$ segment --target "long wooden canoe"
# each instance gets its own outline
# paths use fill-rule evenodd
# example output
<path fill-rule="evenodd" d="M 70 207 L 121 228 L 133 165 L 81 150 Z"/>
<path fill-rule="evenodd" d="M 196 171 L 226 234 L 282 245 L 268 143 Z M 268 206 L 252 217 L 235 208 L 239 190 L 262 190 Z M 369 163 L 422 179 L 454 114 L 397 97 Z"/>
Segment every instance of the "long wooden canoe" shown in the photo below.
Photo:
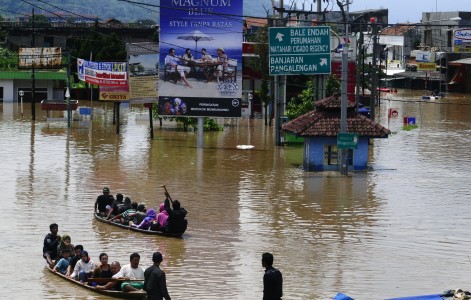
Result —
<path fill-rule="evenodd" d="M 164 236 L 180 238 L 183 234 L 184 233 L 169 233 L 160 231 L 146 230 L 131 227 L 120 223 L 112 222 L 102 217 L 97 214 L 94 214 L 95 218 L 96 219 L 101 222 L 105 223 L 125 229 L 133 231 L 140 232 L 146 234 Z"/>
<path fill-rule="evenodd" d="M 59 272 L 55 272 L 48 266 L 45 267 L 52 273 L 63 279 L 83 288 L 84 288 L 99 294 L 105 295 L 116 298 L 133 299 L 145 299 L 146 297 L 146 292 L 144 291 L 122 292 L 120 291 L 110 290 L 104 290 L 96 289 L 95 287 L 84 284 L 79 281 L 75 280 L 71 278 L 67 277 Z"/>

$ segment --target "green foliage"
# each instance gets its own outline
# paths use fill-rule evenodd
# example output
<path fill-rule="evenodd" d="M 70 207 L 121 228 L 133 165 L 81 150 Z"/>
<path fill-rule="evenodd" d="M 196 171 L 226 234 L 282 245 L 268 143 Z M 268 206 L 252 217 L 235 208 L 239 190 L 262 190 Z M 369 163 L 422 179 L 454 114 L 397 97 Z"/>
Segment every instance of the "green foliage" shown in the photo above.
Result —
<path fill-rule="evenodd" d="M 286 107 L 286 114 L 290 120 L 314 110 L 314 100 L 315 92 L 314 85 L 315 87 L 314 79 L 311 78 L 307 83 L 307 88 L 304 89 L 297 97 L 293 97 Z M 332 95 L 336 93 L 340 93 L 341 89 L 341 82 L 337 77 L 333 75 L 329 75 L 326 81 L 326 95 L 328 96 Z M 321 91 L 317 91 L 319 97 Z"/>
<path fill-rule="evenodd" d="M 326 82 L 326 96 L 331 96 L 335 94 L 337 94 L 341 92 L 341 82 L 335 75 L 331 74 L 330 74 L 327 79 Z"/>
<path fill-rule="evenodd" d="M 0 48 L 0 69 L 5 70 L 17 70 L 18 68 L 18 54 L 19 53 L 8 50 L 9 49 Z"/>
<path fill-rule="evenodd" d="M 152 114 L 154 119 L 163 118 L 163 119 L 177 122 L 181 127 L 182 125 L 184 132 L 190 129 L 197 130 L 198 126 L 197 127 L 198 118 L 192 117 L 174 117 L 160 116 L 158 113 L 158 105 L 154 104 L 152 108 Z M 224 131 L 223 126 L 218 124 L 215 120 L 211 118 L 206 117 L 204 118 L 203 131 Z"/>
<path fill-rule="evenodd" d="M 286 107 L 286 116 L 291 120 L 308 112 L 314 110 L 314 80 L 312 79 L 308 81 L 307 88 L 302 91 L 297 97 L 293 97 Z"/>

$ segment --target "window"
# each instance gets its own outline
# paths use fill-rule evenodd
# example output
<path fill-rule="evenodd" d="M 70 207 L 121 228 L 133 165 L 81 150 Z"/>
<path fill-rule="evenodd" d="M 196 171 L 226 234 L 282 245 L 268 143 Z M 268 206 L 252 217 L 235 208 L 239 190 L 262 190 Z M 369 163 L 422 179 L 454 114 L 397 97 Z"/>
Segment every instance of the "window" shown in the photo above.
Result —
<path fill-rule="evenodd" d="M 324 145 L 324 151 L 323 149 L 324 155 L 324 160 L 323 164 L 326 165 L 337 165 L 338 163 L 338 154 L 337 145 Z M 353 165 L 353 149 L 348 149 L 348 165 L 351 166 Z"/>
<path fill-rule="evenodd" d="M 336 145 L 324 145 L 324 165 L 337 165 L 337 157 L 338 159 L 337 147 Z"/>

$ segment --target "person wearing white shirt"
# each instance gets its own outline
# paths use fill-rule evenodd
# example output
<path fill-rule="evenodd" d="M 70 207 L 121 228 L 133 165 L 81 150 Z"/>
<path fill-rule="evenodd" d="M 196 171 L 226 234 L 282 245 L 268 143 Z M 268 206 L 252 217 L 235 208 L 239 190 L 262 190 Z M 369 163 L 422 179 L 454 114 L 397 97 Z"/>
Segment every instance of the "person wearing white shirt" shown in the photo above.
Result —
<path fill-rule="evenodd" d="M 181 61 L 181 59 L 175 56 L 175 49 L 170 47 L 168 55 L 165 58 L 165 65 L 168 66 L 172 67 L 173 70 L 174 68 L 176 72 L 179 72 L 181 78 L 187 86 L 191 88 L 192 87 L 188 82 L 186 78 L 186 72 L 190 72 L 190 67 L 180 65 Z"/>
<path fill-rule="evenodd" d="M 87 281 L 86 280 L 96 267 L 96 264 L 90 259 L 87 251 L 81 251 L 80 255 L 81 259 L 75 265 L 73 273 L 71 275 L 72 278 L 77 279 L 83 282 Z"/>
<path fill-rule="evenodd" d="M 140 279 L 144 280 L 144 269 L 139 266 L 140 256 L 137 252 L 130 254 L 130 264 L 123 265 L 119 272 L 111 277 L 117 279 L 119 278 L 130 279 Z M 144 281 L 124 281 L 121 285 L 121 290 L 124 292 L 136 291 L 142 289 L 144 285 Z"/>

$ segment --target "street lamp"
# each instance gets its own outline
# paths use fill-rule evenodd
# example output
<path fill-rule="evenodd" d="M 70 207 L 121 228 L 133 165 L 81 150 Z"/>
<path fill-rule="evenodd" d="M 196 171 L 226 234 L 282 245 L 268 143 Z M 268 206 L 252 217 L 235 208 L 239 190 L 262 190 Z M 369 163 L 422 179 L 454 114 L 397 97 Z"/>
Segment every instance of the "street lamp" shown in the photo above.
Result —
<path fill-rule="evenodd" d="M 23 118 L 23 100 L 24 92 L 25 91 L 21 90 L 20 89 L 19 94 L 21 101 L 21 115 Z"/>

